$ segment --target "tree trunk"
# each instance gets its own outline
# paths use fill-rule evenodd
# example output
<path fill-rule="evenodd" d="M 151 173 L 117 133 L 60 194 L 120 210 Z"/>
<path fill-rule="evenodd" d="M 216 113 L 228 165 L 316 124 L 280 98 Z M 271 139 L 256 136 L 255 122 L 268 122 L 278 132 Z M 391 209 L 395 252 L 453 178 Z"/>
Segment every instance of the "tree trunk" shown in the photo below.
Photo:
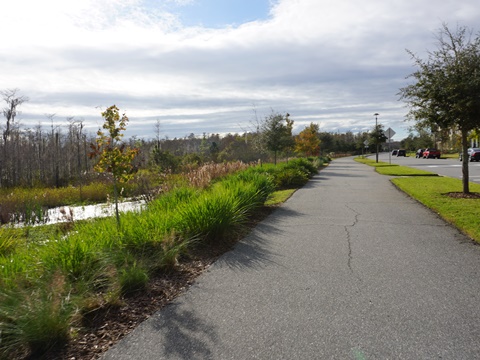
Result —
<path fill-rule="evenodd" d="M 120 219 L 118 205 L 118 192 L 117 181 L 114 176 L 114 194 L 115 208 L 115 212 L 117 224 L 117 228 L 120 229 Z"/>
<path fill-rule="evenodd" d="M 462 129 L 461 131 L 462 143 L 462 173 L 463 193 L 468 195 L 469 191 L 469 167 L 468 146 L 468 132 Z"/>

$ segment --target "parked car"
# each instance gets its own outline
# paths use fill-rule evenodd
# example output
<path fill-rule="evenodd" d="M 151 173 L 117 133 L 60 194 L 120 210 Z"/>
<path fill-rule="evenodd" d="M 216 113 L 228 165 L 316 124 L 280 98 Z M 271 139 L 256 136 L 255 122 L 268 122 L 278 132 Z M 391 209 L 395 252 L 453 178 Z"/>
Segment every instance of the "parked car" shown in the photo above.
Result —
<path fill-rule="evenodd" d="M 416 153 L 416 158 L 422 158 L 423 156 L 424 149 L 418 149 Z"/>
<path fill-rule="evenodd" d="M 423 153 L 423 157 L 424 159 L 429 158 L 435 158 L 440 159 L 441 156 L 441 152 L 438 150 L 434 148 L 426 148 Z"/>
<path fill-rule="evenodd" d="M 394 149 L 394 151 L 393 149 L 391 154 L 392 156 L 396 156 L 398 152 L 398 149 Z"/>
<path fill-rule="evenodd" d="M 468 148 L 467 153 L 468 153 L 469 161 L 480 161 L 480 148 Z M 460 153 L 459 156 L 459 160 L 462 161 L 462 153 Z"/>
<path fill-rule="evenodd" d="M 406 154 L 406 150 L 402 149 L 399 149 L 397 152 L 396 156 L 398 157 L 402 156 L 406 157 L 407 156 Z"/>

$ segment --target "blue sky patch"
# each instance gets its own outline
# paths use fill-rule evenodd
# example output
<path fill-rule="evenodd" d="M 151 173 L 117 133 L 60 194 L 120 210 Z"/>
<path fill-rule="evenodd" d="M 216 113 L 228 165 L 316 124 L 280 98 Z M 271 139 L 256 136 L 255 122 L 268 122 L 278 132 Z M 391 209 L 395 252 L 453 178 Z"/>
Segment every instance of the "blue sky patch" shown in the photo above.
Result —
<path fill-rule="evenodd" d="M 200 25 L 204 27 L 215 28 L 221 28 L 229 25 L 238 26 L 244 23 L 259 20 L 266 20 L 269 16 L 270 4 L 270 0 L 197 0 L 189 4 L 179 7 L 176 12 L 184 26 L 196 26 Z"/>

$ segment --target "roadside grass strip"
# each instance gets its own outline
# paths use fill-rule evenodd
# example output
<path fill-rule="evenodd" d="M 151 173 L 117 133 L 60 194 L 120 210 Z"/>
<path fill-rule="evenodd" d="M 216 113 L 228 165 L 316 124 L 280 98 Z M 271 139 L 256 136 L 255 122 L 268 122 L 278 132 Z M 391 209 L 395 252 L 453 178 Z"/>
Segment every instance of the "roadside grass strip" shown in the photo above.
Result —
<path fill-rule="evenodd" d="M 380 162 L 376 163 L 375 160 L 366 158 L 355 158 L 356 161 L 376 168 L 376 170 L 379 174 L 391 176 L 438 176 L 438 174 L 423 170 L 404 166 L 401 166 L 397 164 L 391 164 L 384 162 Z"/>
<path fill-rule="evenodd" d="M 472 239 L 480 243 L 480 199 L 476 198 L 455 198 L 448 195 L 450 193 L 461 193 L 463 188 L 461 180 L 447 177 L 434 177 L 427 180 L 420 178 L 410 177 L 412 178 L 405 177 L 401 178 L 396 178 L 391 180 L 397 187 L 418 201 L 434 211 L 445 220 L 455 226 Z M 470 183 L 470 193 L 480 193 L 480 184 Z"/>
<path fill-rule="evenodd" d="M 397 166 L 391 166 L 377 167 L 376 170 L 379 173 L 383 175 L 396 176 L 438 176 L 438 174 L 423 170 L 402 166 Z"/>

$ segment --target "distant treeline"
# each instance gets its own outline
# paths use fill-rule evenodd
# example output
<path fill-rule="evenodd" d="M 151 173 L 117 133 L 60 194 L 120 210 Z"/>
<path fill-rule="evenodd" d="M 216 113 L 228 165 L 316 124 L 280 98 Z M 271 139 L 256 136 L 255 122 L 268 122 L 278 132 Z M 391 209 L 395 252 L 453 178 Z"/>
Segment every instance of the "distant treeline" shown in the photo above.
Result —
<path fill-rule="evenodd" d="M 36 186 L 61 187 L 61 186 L 87 184 L 94 180 L 98 180 L 100 176 L 93 171 L 96 159 L 89 159 L 90 145 L 95 141 L 95 134 L 86 133 L 82 122 L 69 119 L 68 124 L 63 127 L 56 126 L 46 129 L 39 125 L 32 129 L 22 129 L 16 126 L 10 127 L 8 135 L 0 143 L 0 188 L 22 186 L 29 187 Z M 259 145 L 260 134 L 251 132 L 241 134 L 228 134 L 224 137 L 217 134 L 205 134 L 200 137 L 191 134 L 183 138 L 164 139 L 138 139 L 134 137 L 127 140 L 128 145 L 139 148 L 139 155 L 135 161 L 137 169 L 156 168 L 160 171 L 180 172 L 186 167 L 207 162 L 220 162 L 240 160 L 244 162 L 269 161 L 272 155 Z M 363 136 L 349 132 L 345 134 L 323 132 L 319 133 L 321 154 L 360 152 Z M 292 150 L 283 152 L 280 156 L 289 157 L 294 155 Z"/>

